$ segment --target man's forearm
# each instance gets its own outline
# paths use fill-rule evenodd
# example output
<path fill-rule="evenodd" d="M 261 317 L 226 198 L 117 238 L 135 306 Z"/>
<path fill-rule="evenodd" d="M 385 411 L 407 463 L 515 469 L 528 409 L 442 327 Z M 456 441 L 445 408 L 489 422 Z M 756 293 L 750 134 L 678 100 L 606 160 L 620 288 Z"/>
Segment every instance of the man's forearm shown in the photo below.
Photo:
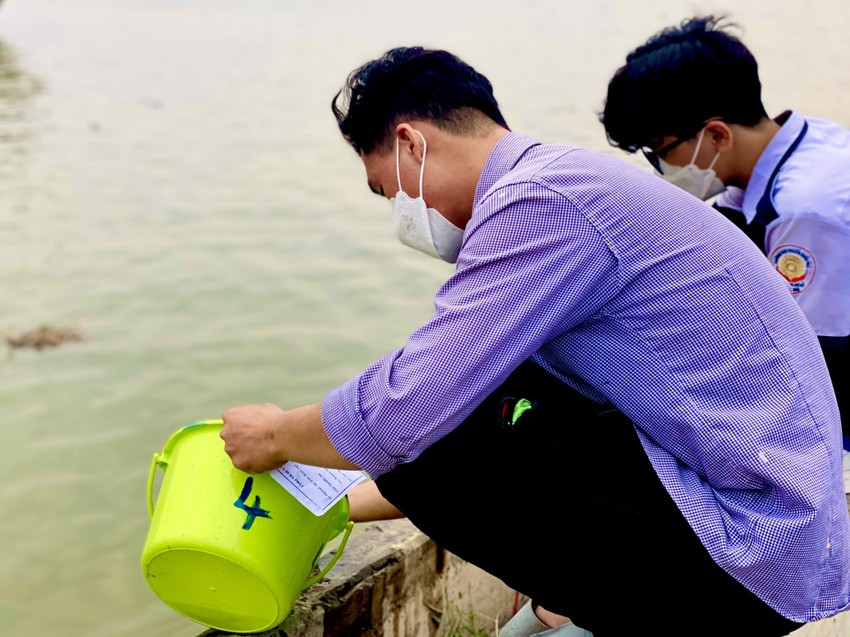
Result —
<path fill-rule="evenodd" d="M 283 444 L 288 460 L 316 466 L 340 469 L 360 469 L 342 457 L 333 446 L 326 433 L 321 418 L 321 403 L 316 403 L 285 412 L 291 418 L 282 431 L 284 438 Z"/>

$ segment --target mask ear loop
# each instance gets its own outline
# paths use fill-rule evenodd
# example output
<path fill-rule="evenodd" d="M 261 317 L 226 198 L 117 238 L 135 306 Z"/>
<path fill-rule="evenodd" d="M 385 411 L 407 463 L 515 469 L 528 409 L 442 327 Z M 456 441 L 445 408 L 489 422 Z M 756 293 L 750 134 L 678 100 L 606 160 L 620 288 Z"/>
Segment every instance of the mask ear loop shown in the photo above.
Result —
<path fill-rule="evenodd" d="M 419 197 L 423 199 L 423 189 L 424 167 L 425 159 L 427 151 L 427 143 L 424 137 L 420 131 L 416 130 L 415 132 L 417 132 L 422 140 L 423 144 L 423 150 L 422 163 L 420 171 L 419 186 Z"/>
<path fill-rule="evenodd" d="M 398 188 L 398 192 L 403 192 L 400 177 L 400 163 L 399 158 L 400 160 L 399 142 L 396 136 L 396 164 L 397 172 Z"/>
<path fill-rule="evenodd" d="M 691 159 L 690 163 L 695 165 L 695 161 L 701 146 L 702 141 L 704 136 L 705 128 L 700 131 L 700 135 L 697 146 Z M 720 155 L 720 151 L 718 151 L 708 167 L 707 170 L 712 170 L 718 159 Z"/>
<path fill-rule="evenodd" d="M 695 164 L 695 161 L 700 149 L 704 134 L 705 130 L 705 127 L 703 127 L 700 132 L 698 142 L 689 164 Z"/>
<path fill-rule="evenodd" d="M 422 197 L 423 191 L 424 167 L 425 159 L 427 151 L 427 143 L 424 137 L 420 131 L 415 130 L 422 140 L 423 144 L 423 150 L 422 165 L 420 170 L 419 185 L 419 197 Z M 400 177 L 400 148 L 398 138 L 396 138 L 396 163 L 398 187 L 399 192 L 403 192 Z"/>

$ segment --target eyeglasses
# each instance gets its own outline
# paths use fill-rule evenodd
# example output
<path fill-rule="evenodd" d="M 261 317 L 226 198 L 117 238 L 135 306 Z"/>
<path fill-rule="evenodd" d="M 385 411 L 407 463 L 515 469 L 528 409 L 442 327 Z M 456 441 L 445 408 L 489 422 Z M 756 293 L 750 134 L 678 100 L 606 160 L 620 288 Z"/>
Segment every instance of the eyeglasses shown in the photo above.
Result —
<path fill-rule="evenodd" d="M 666 145 L 656 151 L 649 150 L 645 148 L 641 148 L 641 152 L 654 169 L 660 173 L 663 173 L 660 161 L 661 157 L 681 144 L 693 138 L 693 136 L 688 137 L 681 137 Z"/>

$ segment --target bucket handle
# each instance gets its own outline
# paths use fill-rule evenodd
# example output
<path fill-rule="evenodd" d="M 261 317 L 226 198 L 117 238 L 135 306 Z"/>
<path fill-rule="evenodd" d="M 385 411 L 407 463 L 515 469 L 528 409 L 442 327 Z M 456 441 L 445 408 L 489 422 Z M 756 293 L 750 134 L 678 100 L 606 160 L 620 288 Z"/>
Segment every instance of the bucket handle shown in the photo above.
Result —
<path fill-rule="evenodd" d="M 163 466 L 168 463 L 162 461 L 160 453 L 156 453 L 153 455 L 147 487 L 147 500 L 148 510 L 150 517 L 153 517 L 154 512 L 153 489 L 156 471 L 159 466 Z"/>
<path fill-rule="evenodd" d="M 174 435 L 170 438 L 163 449 L 162 454 L 156 453 L 153 456 L 147 488 L 147 503 L 150 516 L 153 517 L 154 512 L 153 491 L 153 486 L 157 467 L 166 467 L 168 463 L 167 459 L 174 444 L 176 436 L 186 430 L 197 426 L 210 425 L 223 425 L 223 420 L 200 420 L 184 426 Z"/>
<path fill-rule="evenodd" d="M 302 590 L 305 590 L 322 579 L 331 569 L 341 556 L 353 528 L 354 524 L 352 521 L 348 521 L 345 527 L 345 533 L 333 557 L 322 569 L 316 576 L 308 580 L 304 585 Z"/>

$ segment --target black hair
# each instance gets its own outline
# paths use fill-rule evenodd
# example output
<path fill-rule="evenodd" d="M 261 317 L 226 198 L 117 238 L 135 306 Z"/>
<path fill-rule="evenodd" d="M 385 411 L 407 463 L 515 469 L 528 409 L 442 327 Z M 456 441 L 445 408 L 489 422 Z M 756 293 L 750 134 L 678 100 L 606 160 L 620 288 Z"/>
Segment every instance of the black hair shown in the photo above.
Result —
<path fill-rule="evenodd" d="M 333 98 L 331 106 L 342 135 L 358 154 L 367 154 L 390 146 L 395 124 L 403 118 L 419 119 L 431 122 L 441 128 L 462 134 L 474 131 L 482 114 L 500 126 L 507 127 L 488 79 L 456 56 L 444 50 L 426 49 L 418 46 L 393 48 L 380 57 L 357 68 L 349 76 L 345 85 Z"/>
<path fill-rule="evenodd" d="M 767 115 L 761 100 L 761 87 L 756 59 L 740 39 L 729 32 L 730 27 L 738 26 L 721 17 L 709 16 L 686 19 L 678 25 L 661 30 L 627 56 L 625 65 L 619 68 L 609 82 L 604 108 L 599 117 L 605 128 L 609 143 L 632 153 L 642 147 L 657 145 L 664 136 L 692 138 L 709 118 L 718 117 L 728 123 L 753 126 Z"/>

